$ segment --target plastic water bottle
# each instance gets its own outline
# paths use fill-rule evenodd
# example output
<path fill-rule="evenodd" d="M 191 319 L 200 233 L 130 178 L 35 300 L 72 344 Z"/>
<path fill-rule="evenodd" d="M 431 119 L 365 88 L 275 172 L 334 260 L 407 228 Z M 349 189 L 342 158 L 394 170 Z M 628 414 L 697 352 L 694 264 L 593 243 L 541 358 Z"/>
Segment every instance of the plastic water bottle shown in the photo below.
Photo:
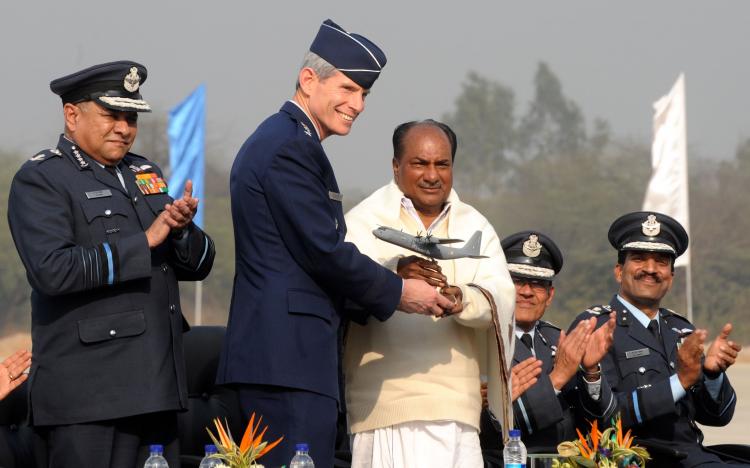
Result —
<path fill-rule="evenodd" d="M 215 445 L 211 444 L 209 445 L 205 445 L 205 454 L 204 458 L 200 462 L 199 468 L 213 468 L 217 467 L 221 465 L 221 460 L 214 458 L 210 458 L 210 456 L 217 453 L 217 449 Z"/>
<path fill-rule="evenodd" d="M 513 429 L 509 431 L 510 439 L 503 449 L 504 468 L 526 468 L 527 451 L 525 446 L 521 440 L 521 431 L 517 429 Z"/>
<path fill-rule="evenodd" d="M 308 454 L 309 448 L 307 443 L 300 443 L 296 445 L 296 454 L 292 459 L 290 463 L 289 468 L 314 468 L 314 463 L 312 459 Z"/>
<path fill-rule="evenodd" d="M 163 456 L 163 445 L 155 444 L 150 446 L 150 455 L 144 464 L 144 468 L 168 468 L 168 464 L 166 460 Z"/>

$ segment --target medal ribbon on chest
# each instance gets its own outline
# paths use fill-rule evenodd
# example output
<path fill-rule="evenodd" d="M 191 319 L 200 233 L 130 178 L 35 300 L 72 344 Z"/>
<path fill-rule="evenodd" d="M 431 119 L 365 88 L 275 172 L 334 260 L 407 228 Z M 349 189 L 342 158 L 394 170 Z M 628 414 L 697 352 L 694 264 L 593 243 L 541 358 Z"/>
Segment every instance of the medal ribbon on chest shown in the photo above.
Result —
<path fill-rule="evenodd" d="M 136 183 L 142 194 L 147 195 L 163 193 L 167 193 L 168 189 L 167 185 L 163 178 L 159 177 L 157 174 L 152 172 L 153 173 L 146 173 L 136 174 Z"/>

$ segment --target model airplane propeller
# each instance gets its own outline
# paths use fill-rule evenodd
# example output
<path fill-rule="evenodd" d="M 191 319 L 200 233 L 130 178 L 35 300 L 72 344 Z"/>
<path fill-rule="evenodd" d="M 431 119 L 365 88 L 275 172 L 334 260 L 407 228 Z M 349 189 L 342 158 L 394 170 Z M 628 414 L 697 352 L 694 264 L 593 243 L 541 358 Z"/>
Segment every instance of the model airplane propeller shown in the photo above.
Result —
<path fill-rule="evenodd" d="M 444 246 L 443 244 L 449 244 L 464 241 L 460 239 L 441 238 L 428 234 L 422 237 L 421 232 L 414 236 L 386 226 L 381 226 L 373 230 L 373 234 L 379 239 L 421 254 L 433 259 L 445 260 L 463 258 L 487 258 L 487 256 L 479 255 L 482 234 L 481 231 L 476 231 L 466 243 L 463 247 L 459 248 Z"/>

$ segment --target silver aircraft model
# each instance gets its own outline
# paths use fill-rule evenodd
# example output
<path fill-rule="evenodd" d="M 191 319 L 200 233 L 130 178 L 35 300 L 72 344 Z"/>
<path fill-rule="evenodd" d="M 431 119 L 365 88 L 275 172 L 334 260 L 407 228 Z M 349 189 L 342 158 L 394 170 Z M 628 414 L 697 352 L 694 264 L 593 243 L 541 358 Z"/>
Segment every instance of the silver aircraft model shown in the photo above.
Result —
<path fill-rule="evenodd" d="M 479 255 L 482 234 L 479 230 L 475 232 L 463 247 L 459 248 L 442 245 L 451 243 L 464 242 L 460 239 L 455 239 L 439 238 L 429 234 L 423 235 L 418 234 L 414 236 L 392 228 L 384 226 L 381 226 L 372 231 L 374 235 L 381 240 L 391 243 L 426 256 L 430 258 L 443 260 L 463 258 L 488 258 L 487 256 Z"/>

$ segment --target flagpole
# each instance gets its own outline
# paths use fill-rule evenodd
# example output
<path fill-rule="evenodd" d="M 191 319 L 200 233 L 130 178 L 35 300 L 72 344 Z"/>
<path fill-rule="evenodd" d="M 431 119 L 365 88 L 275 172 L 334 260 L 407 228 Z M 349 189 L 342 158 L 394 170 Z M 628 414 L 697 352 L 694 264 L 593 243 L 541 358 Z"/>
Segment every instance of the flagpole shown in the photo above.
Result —
<path fill-rule="evenodd" d="M 195 295 L 195 325 L 202 325 L 202 281 L 196 282 Z"/>

